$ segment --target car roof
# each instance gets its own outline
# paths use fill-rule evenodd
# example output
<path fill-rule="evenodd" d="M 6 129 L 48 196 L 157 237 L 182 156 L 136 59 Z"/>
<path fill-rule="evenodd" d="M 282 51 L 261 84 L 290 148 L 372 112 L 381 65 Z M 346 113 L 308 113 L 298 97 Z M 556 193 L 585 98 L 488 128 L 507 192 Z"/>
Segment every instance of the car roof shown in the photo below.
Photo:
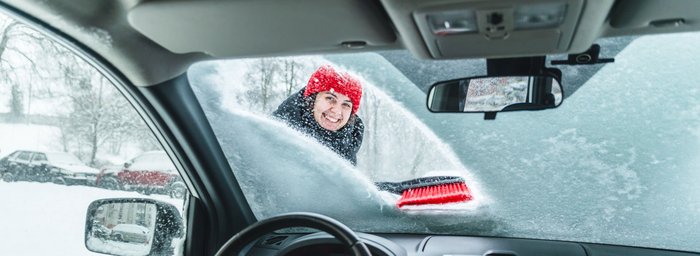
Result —
<path fill-rule="evenodd" d="M 165 0 L 157 1 L 135 0 L 98 1 L 90 0 L 4 0 L 8 7 L 38 19 L 51 30 L 77 40 L 87 50 L 104 59 L 136 85 L 143 86 L 157 84 L 181 75 L 194 62 L 211 59 L 311 54 L 342 53 L 396 49 L 407 49 L 416 57 L 426 59 L 444 59 L 531 56 L 552 53 L 571 53 L 584 52 L 597 38 L 624 35 L 637 35 L 700 30 L 699 14 L 700 1 L 608 0 L 591 1 L 575 0 L 558 0 L 566 5 L 566 15 L 561 26 L 552 31 L 536 30 L 514 32 L 507 40 L 485 40 L 480 36 L 438 37 L 427 32 L 426 15 L 454 10 L 494 10 L 520 5 L 544 3 L 540 0 L 520 1 L 516 0 L 482 1 L 460 0 L 408 0 L 404 1 L 388 0 L 375 1 L 343 0 L 276 1 L 272 0 L 240 1 Z"/>
<path fill-rule="evenodd" d="M 159 151 L 147 151 L 140 154 L 139 156 L 146 155 L 163 155 L 167 156 L 166 152 L 161 150 L 157 150 Z"/>
<path fill-rule="evenodd" d="M 15 150 L 11 153 L 10 154 L 17 152 L 22 152 L 35 153 L 54 154 L 67 154 L 72 155 L 72 154 L 67 152 L 53 151 L 38 150 L 26 149 L 18 149 L 16 150 Z"/>
<path fill-rule="evenodd" d="M 136 229 L 140 231 L 148 231 L 148 228 L 145 227 L 137 224 L 127 224 L 121 223 L 123 224 L 118 224 L 113 227 L 112 229 L 123 229 L 132 230 Z"/>

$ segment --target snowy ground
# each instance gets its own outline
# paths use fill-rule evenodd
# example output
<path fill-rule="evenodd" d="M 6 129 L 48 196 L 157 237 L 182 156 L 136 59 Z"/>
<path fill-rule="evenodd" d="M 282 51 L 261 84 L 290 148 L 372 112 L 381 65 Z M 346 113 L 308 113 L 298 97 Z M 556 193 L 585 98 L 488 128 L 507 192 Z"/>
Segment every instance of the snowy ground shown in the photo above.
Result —
<path fill-rule="evenodd" d="M 87 209 L 89 204 L 96 199 L 126 197 L 147 197 L 170 203 L 182 210 L 183 201 L 174 199 L 161 195 L 155 195 L 147 196 L 132 192 L 104 190 L 97 188 L 78 186 L 67 186 L 44 183 L 21 182 L 9 183 L 0 181 L 0 214 L 0 255 L 104 255 L 90 252 L 86 248 L 84 242 L 84 228 Z"/>
<path fill-rule="evenodd" d="M 60 149 L 59 141 L 53 138 L 58 138 L 60 134 L 59 128 L 51 126 L 20 124 L 14 124 L 0 123 L 0 158 L 18 149 L 31 150 L 43 150 L 56 151 Z"/>
<path fill-rule="evenodd" d="M 84 229 L 87 207 L 92 201 L 103 198 L 140 197 L 152 198 L 170 203 L 176 206 L 181 210 L 183 201 L 172 199 L 163 195 L 146 196 L 135 192 L 113 191 L 81 186 L 65 186 L 48 183 L 20 182 L 9 183 L 0 181 L 0 212 L 0 255 L 104 255 L 90 252 L 86 248 L 84 242 Z M 29 150 L 61 150 L 59 139 L 60 131 L 57 127 L 25 124 L 13 124 L 1 123 L 0 128 L 0 158 L 20 149 Z"/>

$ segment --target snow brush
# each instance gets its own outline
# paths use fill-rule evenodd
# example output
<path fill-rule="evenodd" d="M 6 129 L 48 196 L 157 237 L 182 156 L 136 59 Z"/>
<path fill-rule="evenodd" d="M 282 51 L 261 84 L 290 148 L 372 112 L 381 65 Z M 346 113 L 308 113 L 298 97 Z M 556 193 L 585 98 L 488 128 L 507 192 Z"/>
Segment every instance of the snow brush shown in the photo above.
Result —
<path fill-rule="evenodd" d="M 399 182 L 380 182 L 374 183 L 380 191 L 387 191 L 401 196 L 396 204 L 400 208 L 407 205 L 445 204 L 447 203 L 466 202 L 472 200 L 472 195 L 463 178 L 455 176 L 435 176 L 431 177 L 425 177 Z"/>

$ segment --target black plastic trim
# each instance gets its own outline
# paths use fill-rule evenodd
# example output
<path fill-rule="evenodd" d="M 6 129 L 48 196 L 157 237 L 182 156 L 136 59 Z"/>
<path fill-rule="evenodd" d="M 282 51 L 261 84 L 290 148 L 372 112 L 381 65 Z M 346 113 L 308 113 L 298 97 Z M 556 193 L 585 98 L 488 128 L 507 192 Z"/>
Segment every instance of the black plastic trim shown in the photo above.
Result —
<path fill-rule="evenodd" d="M 494 113 L 501 112 L 532 111 L 539 111 L 556 108 L 560 107 L 566 97 L 564 86 L 561 81 L 561 72 L 556 73 L 555 69 L 546 69 L 550 73 L 540 74 L 543 76 L 547 76 L 551 77 L 559 83 L 561 87 L 562 95 L 562 99 L 560 103 L 551 108 L 530 108 L 532 109 L 524 108 L 513 109 L 505 108 L 502 110 L 494 112 L 476 111 L 435 111 L 431 109 L 430 101 L 430 97 L 426 95 L 426 105 L 425 105 L 429 112 L 436 114 L 447 113 L 483 113 L 487 115 L 494 115 L 494 119 L 496 118 Z M 449 80 L 439 81 L 431 85 L 428 90 L 429 93 L 435 87 L 442 84 L 455 82 L 457 81 L 470 79 L 489 78 L 502 77 L 523 75 L 521 76 L 528 76 L 528 74 L 514 73 L 510 75 L 495 75 L 477 76 L 458 78 Z M 532 75 L 538 75 L 536 74 L 529 74 Z"/>
<path fill-rule="evenodd" d="M 152 105 L 156 113 L 164 119 L 160 121 L 170 128 L 173 140 L 187 142 L 180 144 L 183 153 L 192 165 L 191 176 L 197 178 L 194 183 L 196 190 L 200 192 L 204 206 L 207 210 L 207 224 L 208 232 L 201 230 L 193 231 L 199 233 L 207 233 L 204 252 L 192 252 L 198 255 L 202 254 L 207 255 L 213 254 L 226 240 L 256 221 L 254 216 L 241 189 L 232 172 L 209 123 L 189 83 L 186 73 L 177 77 L 154 86 L 142 87 L 137 88 Z"/>

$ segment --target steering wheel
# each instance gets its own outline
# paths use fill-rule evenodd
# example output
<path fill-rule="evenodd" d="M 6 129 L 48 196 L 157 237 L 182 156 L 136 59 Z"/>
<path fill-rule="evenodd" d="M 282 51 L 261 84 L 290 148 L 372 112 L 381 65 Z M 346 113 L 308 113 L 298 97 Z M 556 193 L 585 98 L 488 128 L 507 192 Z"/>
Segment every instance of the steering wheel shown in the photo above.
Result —
<path fill-rule="evenodd" d="M 239 255 L 244 247 L 264 235 L 279 229 L 294 227 L 314 228 L 328 233 L 338 240 L 349 249 L 350 249 L 355 256 L 372 256 L 366 245 L 362 242 L 352 230 L 338 221 L 324 215 L 304 212 L 298 212 L 296 213 L 289 213 L 276 216 L 254 223 L 232 237 L 222 246 L 216 254 L 216 256 L 220 256 Z"/>

